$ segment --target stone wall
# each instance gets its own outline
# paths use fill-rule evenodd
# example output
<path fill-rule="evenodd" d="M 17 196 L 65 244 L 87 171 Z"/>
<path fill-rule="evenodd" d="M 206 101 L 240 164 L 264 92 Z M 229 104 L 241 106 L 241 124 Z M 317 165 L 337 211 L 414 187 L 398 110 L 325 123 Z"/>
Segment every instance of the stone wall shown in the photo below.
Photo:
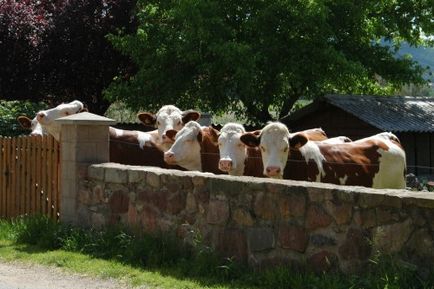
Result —
<path fill-rule="evenodd" d="M 358 187 L 348 187 L 325 184 L 245 177 L 236 177 L 144 167 L 125 166 L 111 163 L 89 166 L 87 179 L 81 181 L 77 199 L 78 223 L 89 226 L 101 226 L 120 223 L 138 227 L 147 232 L 175 232 L 179 238 L 189 242 L 193 234 L 200 234 L 205 241 L 225 256 L 231 256 L 252 266 L 263 268 L 270 265 L 289 264 L 300 264 L 310 266 L 316 271 L 340 269 L 345 272 L 356 272 L 377 252 L 396 254 L 406 261 L 418 265 L 421 270 L 430 270 L 434 260 L 434 194 L 399 190 L 376 190 Z"/>

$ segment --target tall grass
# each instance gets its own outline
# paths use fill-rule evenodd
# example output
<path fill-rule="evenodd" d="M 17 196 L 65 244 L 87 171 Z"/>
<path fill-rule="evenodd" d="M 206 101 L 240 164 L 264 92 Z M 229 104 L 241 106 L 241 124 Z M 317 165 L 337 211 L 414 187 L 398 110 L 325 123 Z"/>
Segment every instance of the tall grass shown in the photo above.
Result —
<path fill-rule="evenodd" d="M 32 245 L 44 250 L 53 250 L 60 249 L 73 252 L 79 252 L 96 257 L 110 260 L 149 270 L 158 270 L 177 277 L 199 279 L 203 284 L 210 283 L 234 284 L 229 288 L 243 288 L 304 289 L 308 288 L 313 289 L 367 288 L 386 289 L 434 289 L 434 277 L 421 279 L 414 267 L 403 265 L 391 257 L 379 255 L 372 259 L 369 265 L 361 276 L 350 276 L 337 273 L 330 273 L 316 274 L 299 268 L 283 267 L 275 268 L 260 272 L 255 272 L 231 259 L 220 258 L 212 249 L 204 245 L 198 238 L 193 246 L 183 244 L 172 235 L 153 235 L 135 234 L 127 229 L 120 227 L 108 228 L 100 230 L 87 230 L 60 224 L 45 217 L 23 217 L 10 221 L 0 221 L 0 240 L 7 240 L 20 244 Z"/>

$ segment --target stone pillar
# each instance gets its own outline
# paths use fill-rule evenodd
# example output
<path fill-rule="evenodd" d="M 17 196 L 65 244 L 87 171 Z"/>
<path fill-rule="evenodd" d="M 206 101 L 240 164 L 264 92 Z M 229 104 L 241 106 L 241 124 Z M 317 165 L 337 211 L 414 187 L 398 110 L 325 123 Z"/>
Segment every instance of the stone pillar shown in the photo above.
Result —
<path fill-rule="evenodd" d="M 109 125 L 114 124 L 114 120 L 86 112 L 81 113 L 57 119 L 56 122 L 61 125 L 60 147 L 61 153 L 60 159 L 61 163 L 61 175 L 60 179 L 61 183 L 60 200 L 60 220 L 65 223 L 78 225 L 77 198 L 79 191 L 79 181 L 87 176 L 87 169 L 90 164 L 95 164 L 109 162 Z"/>

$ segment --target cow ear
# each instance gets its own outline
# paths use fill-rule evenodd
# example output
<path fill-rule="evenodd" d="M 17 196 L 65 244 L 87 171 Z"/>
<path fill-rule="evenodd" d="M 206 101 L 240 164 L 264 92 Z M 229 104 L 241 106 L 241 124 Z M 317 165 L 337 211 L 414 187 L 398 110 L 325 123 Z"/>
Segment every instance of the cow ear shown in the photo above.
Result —
<path fill-rule="evenodd" d="M 32 120 L 26 116 L 19 116 L 18 115 L 17 120 L 20 124 L 22 127 L 22 128 L 26 129 L 31 130 L 31 126 Z"/>
<path fill-rule="evenodd" d="M 199 112 L 192 110 L 182 111 L 182 121 L 185 125 L 188 122 L 192 120 L 195 121 L 199 119 L 201 115 Z"/>
<path fill-rule="evenodd" d="M 254 133 L 256 132 L 249 132 L 242 134 L 240 138 L 241 142 L 250 147 L 258 147 L 260 144 L 260 140 L 261 136 L 256 134 Z"/>
<path fill-rule="evenodd" d="M 138 113 L 137 116 L 140 121 L 145 125 L 150 126 L 154 126 L 156 123 L 156 115 L 148 112 L 144 112 L 142 113 Z"/>
<path fill-rule="evenodd" d="M 211 126 L 209 126 L 209 130 L 210 136 L 212 142 L 217 143 L 218 141 L 218 139 L 220 135 L 220 131 L 219 131 Z"/>
<path fill-rule="evenodd" d="M 308 140 L 306 136 L 305 135 L 301 133 L 298 133 L 288 139 L 289 141 L 290 148 L 298 149 L 305 145 L 306 144 Z"/>
<path fill-rule="evenodd" d="M 178 131 L 173 129 L 166 131 L 166 135 L 170 140 L 174 141 L 175 139 L 175 137 Z"/>
<path fill-rule="evenodd" d="M 87 107 L 83 107 L 79 112 L 79 113 L 84 112 L 89 112 L 88 108 Z"/>
<path fill-rule="evenodd" d="M 254 135 L 259 136 L 261 134 L 262 130 L 256 130 L 252 132 Z"/>

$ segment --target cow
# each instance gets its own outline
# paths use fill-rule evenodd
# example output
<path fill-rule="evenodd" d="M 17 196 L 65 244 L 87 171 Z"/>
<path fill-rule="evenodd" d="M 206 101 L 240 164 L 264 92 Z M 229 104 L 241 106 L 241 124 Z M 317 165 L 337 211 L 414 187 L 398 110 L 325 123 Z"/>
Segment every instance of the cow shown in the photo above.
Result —
<path fill-rule="evenodd" d="M 20 124 L 24 128 L 31 130 L 30 135 L 42 135 L 51 134 L 58 142 L 60 139 L 60 125 L 55 122 L 56 119 L 70 115 L 85 111 L 87 111 L 82 102 L 75 100 L 69 103 L 63 103 L 53 108 L 39 111 L 36 115 L 32 120 L 25 116 L 19 116 L 17 119 Z"/>
<path fill-rule="evenodd" d="M 260 148 L 264 167 L 264 174 L 269 177 L 330 183 L 345 185 L 358 185 L 367 187 L 401 189 L 405 188 L 405 176 L 406 166 L 405 153 L 397 137 L 390 133 L 383 133 L 353 142 L 333 144 L 309 141 L 305 134 L 299 133 L 291 135 L 284 124 L 277 122 L 272 122 L 265 126 L 260 135 L 249 133 L 243 134 L 240 139 L 247 145 Z"/>
<path fill-rule="evenodd" d="M 109 127 L 110 153 L 110 162 L 132 165 L 139 165 L 154 166 L 164 168 L 169 168 L 183 170 L 181 167 L 168 165 L 164 161 L 164 152 L 155 144 L 152 136 L 147 132 L 120 129 Z"/>
<path fill-rule="evenodd" d="M 32 119 L 26 116 L 22 115 L 17 117 L 17 120 L 23 129 L 30 130 L 30 135 L 33 135 L 40 136 L 48 134 L 47 132 L 41 125 L 38 121 L 36 117 L 36 116 Z"/>
<path fill-rule="evenodd" d="M 223 174 L 218 168 L 219 153 L 217 143 L 217 137 L 218 131 L 211 127 L 203 127 L 195 121 L 189 121 L 180 131 L 172 130 L 167 132 L 168 136 L 175 141 L 174 142 L 170 149 L 164 153 L 164 160 L 169 164 L 174 165 L 178 165 L 190 171 L 198 171 L 209 172 L 217 174 Z"/>
<path fill-rule="evenodd" d="M 240 140 L 240 136 L 245 133 L 245 129 L 241 124 L 233 123 L 227 123 L 222 128 L 218 136 L 218 143 L 220 156 L 219 165 L 219 169 L 231 175 L 235 175 L 242 176 L 240 175 L 257 176 L 263 176 L 262 169 L 261 153 L 257 147 L 248 147 Z M 340 137 L 336 139 L 327 139 L 326 133 L 320 128 L 315 128 L 302 131 L 308 136 L 310 140 L 319 141 L 341 142 L 345 141 L 343 137 Z M 258 135 L 260 134 L 260 129 L 251 133 Z"/>
<path fill-rule="evenodd" d="M 236 155 L 239 156 L 239 161 L 236 166 L 236 170 L 226 170 L 222 169 L 222 162 L 219 161 L 219 157 L 221 146 L 217 145 L 222 143 L 222 138 L 236 135 L 240 132 L 244 131 L 243 125 L 231 123 L 225 125 L 221 132 L 211 127 L 202 127 L 196 122 L 190 122 L 180 131 L 173 130 L 167 132 L 168 136 L 174 139 L 174 143 L 170 149 L 165 154 L 165 161 L 170 164 L 176 164 L 189 170 L 209 172 L 217 174 L 228 173 L 234 175 L 241 175 L 263 177 L 260 151 L 256 148 L 246 148 L 246 146 L 235 139 L 230 143 L 238 149 Z M 318 140 L 327 138 L 323 130 L 319 129 L 311 129 L 305 131 L 308 136 Z M 259 134 L 259 131 L 254 132 Z"/>
<path fill-rule="evenodd" d="M 174 105 L 164 105 L 156 114 L 145 112 L 139 113 L 137 116 L 141 122 L 145 125 L 150 126 L 155 126 L 157 129 L 153 131 L 149 132 L 153 139 L 154 144 L 159 147 L 162 151 L 166 152 L 170 148 L 173 143 L 173 140 L 166 136 L 166 132 L 169 130 L 174 130 L 179 131 L 184 125 L 191 120 L 197 121 L 200 117 L 200 113 L 196 111 L 192 110 L 182 111 Z"/>

